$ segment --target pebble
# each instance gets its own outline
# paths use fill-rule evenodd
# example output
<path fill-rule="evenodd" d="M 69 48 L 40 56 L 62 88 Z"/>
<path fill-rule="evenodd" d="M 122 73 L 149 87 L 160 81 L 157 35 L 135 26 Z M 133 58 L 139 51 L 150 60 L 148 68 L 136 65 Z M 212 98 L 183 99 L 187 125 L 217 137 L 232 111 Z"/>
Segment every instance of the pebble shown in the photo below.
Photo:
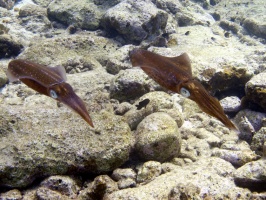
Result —
<path fill-rule="evenodd" d="M 137 174 L 137 182 L 140 183 L 147 183 L 153 180 L 161 174 L 162 170 L 161 163 L 156 161 L 147 161 L 149 162 L 145 162 L 142 167 L 141 166 Z"/>
<path fill-rule="evenodd" d="M 221 100 L 220 101 L 221 105 L 223 108 L 225 112 L 236 112 L 240 111 L 241 107 L 241 101 L 238 97 L 234 96 L 230 96 L 225 98 Z"/>

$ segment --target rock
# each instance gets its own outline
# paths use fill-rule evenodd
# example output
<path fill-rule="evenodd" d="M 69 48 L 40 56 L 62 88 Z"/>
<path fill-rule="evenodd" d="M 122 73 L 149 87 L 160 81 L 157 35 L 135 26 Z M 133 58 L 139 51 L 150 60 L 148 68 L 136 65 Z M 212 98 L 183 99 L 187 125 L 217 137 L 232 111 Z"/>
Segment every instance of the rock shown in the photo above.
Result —
<path fill-rule="evenodd" d="M 178 21 L 178 25 L 181 27 L 197 25 L 209 26 L 209 25 L 214 23 L 215 21 L 211 15 L 206 12 L 203 8 L 192 2 L 188 1 L 183 3 L 183 7 L 180 10 L 180 12 L 177 12 L 175 15 L 176 20 Z"/>
<path fill-rule="evenodd" d="M 43 33 L 53 29 L 51 23 L 47 17 L 46 9 L 43 8 L 33 4 L 27 4 L 23 6 L 22 6 L 19 11 L 19 16 L 20 24 L 25 27 L 25 29 L 34 33 L 40 33 L 45 34 Z"/>
<path fill-rule="evenodd" d="M 239 130 L 240 130 L 239 134 L 239 138 L 248 142 L 249 143 L 251 143 L 253 135 L 254 135 L 256 131 L 260 130 L 260 129 L 262 126 L 263 121 L 266 117 L 266 114 L 264 113 L 257 112 L 246 109 L 245 110 L 241 110 L 235 117 L 234 120 L 238 126 Z"/>
<path fill-rule="evenodd" d="M 238 97 L 234 96 L 229 96 L 231 97 L 226 97 L 221 100 L 220 99 L 220 103 L 226 113 L 228 112 L 232 112 L 236 113 L 236 112 L 240 111 L 241 107 L 241 101 Z"/>
<path fill-rule="evenodd" d="M 0 35 L 7 34 L 8 33 L 10 29 L 5 26 L 6 25 L 0 24 Z"/>
<path fill-rule="evenodd" d="M 210 147 L 209 143 L 203 139 L 199 139 L 194 136 L 189 136 L 189 138 L 188 139 L 184 141 L 183 139 L 182 144 L 181 151 L 179 157 L 179 158 L 183 158 L 183 160 L 186 164 L 189 159 L 189 162 L 193 162 L 197 161 L 199 156 L 209 157 L 211 156 Z M 182 127 L 180 130 L 181 134 L 182 132 Z"/>
<path fill-rule="evenodd" d="M 179 185 L 173 188 L 170 193 L 168 199 L 170 200 L 183 199 L 181 198 L 190 199 L 201 199 L 199 193 L 200 195 L 200 188 L 195 185 L 189 183 L 188 185 L 182 184 Z"/>
<path fill-rule="evenodd" d="M 89 200 L 100 199 L 104 199 L 105 196 L 118 190 L 117 184 L 108 176 L 106 175 L 100 175 L 95 178 L 94 181 L 88 184 L 87 188 L 81 191 L 78 197 L 79 200 Z"/>
<path fill-rule="evenodd" d="M 99 28 L 100 20 L 103 14 L 103 12 L 92 2 L 94 1 L 79 0 L 75 1 L 63 0 L 55 0 L 57 1 L 52 1 L 49 5 L 47 9 L 48 18 L 56 20 L 66 25 L 73 25 L 80 28 L 88 30 L 95 30 Z"/>
<path fill-rule="evenodd" d="M 48 178 L 41 182 L 41 186 L 44 187 L 45 187 L 54 191 L 56 191 L 63 195 L 67 196 L 70 198 L 76 198 L 77 196 L 78 191 L 80 190 L 80 185 L 79 187 L 77 181 L 67 176 L 52 176 Z"/>
<path fill-rule="evenodd" d="M 7 82 L 8 80 L 6 75 L 4 71 L 2 70 L 4 69 L 0 69 L 0 88 L 4 86 Z"/>
<path fill-rule="evenodd" d="M 256 190 L 265 191 L 266 187 L 266 161 L 265 159 L 261 159 L 256 161 L 250 162 L 239 168 L 234 172 L 234 179 L 237 185 L 238 185 L 241 187 L 246 187 L 252 190 Z"/>
<path fill-rule="evenodd" d="M 137 175 L 135 171 L 132 170 L 134 169 L 129 168 L 123 169 L 119 168 L 115 170 L 114 170 L 112 174 L 112 178 L 117 181 L 118 187 L 120 189 L 122 189 L 136 187 L 136 177 Z"/>
<path fill-rule="evenodd" d="M 13 56 L 17 56 L 22 51 L 23 47 L 20 43 L 13 38 L 8 35 L 0 35 L 0 47 L 1 51 L 0 52 L 0 58 L 8 58 Z"/>
<path fill-rule="evenodd" d="M 136 142 L 135 146 L 137 154 L 139 155 L 141 159 L 146 160 L 164 161 L 173 157 L 179 155 L 181 147 L 181 140 L 178 127 L 174 119 L 167 114 L 162 112 L 158 112 L 147 116 L 148 117 L 144 118 L 138 126 L 136 132 Z"/>
<path fill-rule="evenodd" d="M 230 66 L 226 66 L 221 70 L 216 72 L 209 81 L 208 84 L 209 84 L 211 88 L 209 89 L 212 91 L 225 91 L 230 89 L 231 90 L 236 90 L 240 88 L 243 88 L 245 85 L 250 79 L 252 75 L 246 68 L 236 67 Z"/>
<path fill-rule="evenodd" d="M 240 28 L 240 26 L 233 22 L 228 21 L 226 20 L 222 20 L 221 22 L 220 20 L 219 26 L 225 30 L 227 31 L 231 31 L 233 34 L 237 34 Z"/>
<path fill-rule="evenodd" d="M 265 159 L 266 155 L 266 141 L 264 141 L 263 148 L 263 156 Z"/>
<path fill-rule="evenodd" d="M 253 102 L 257 104 L 263 108 L 265 111 L 266 109 L 266 83 L 265 79 L 266 75 L 266 72 L 262 72 L 264 73 L 261 73 L 252 77 L 252 79 L 247 82 L 245 86 L 246 97 Z"/>
<path fill-rule="evenodd" d="M 153 180 L 160 175 L 162 170 L 161 168 L 161 164 L 160 162 L 152 161 L 147 161 L 149 162 L 145 162 L 140 168 L 137 175 L 137 181 L 138 183 L 142 183 L 146 184 L 151 181 Z"/>
<path fill-rule="evenodd" d="M 23 200 L 36 200 L 37 198 L 37 190 L 41 187 L 32 187 L 34 188 L 27 189 L 23 191 Z"/>
<path fill-rule="evenodd" d="M 93 57 L 92 56 L 82 57 L 78 56 L 80 57 L 74 57 L 69 59 L 64 63 L 62 63 L 63 66 L 66 70 L 66 72 L 71 74 L 84 72 L 99 68 L 102 68 L 102 65 Z"/>
<path fill-rule="evenodd" d="M 252 141 L 250 146 L 251 150 L 255 151 L 255 153 L 261 156 L 263 156 L 263 146 L 266 140 L 266 127 L 262 127 L 259 131 L 255 133 L 252 139 Z"/>
<path fill-rule="evenodd" d="M 4 193 L 1 193 L 0 195 L 0 199 L 3 200 L 12 200 L 10 199 L 15 200 L 22 200 L 22 195 L 20 191 L 16 189 L 12 189 L 14 190 L 10 190 Z"/>
<path fill-rule="evenodd" d="M 33 0 L 34 3 L 43 7 L 48 7 L 48 5 L 53 1 L 51 0 Z"/>
<path fill-rule="evenodd" d="M 126 0 L 107 10 L 102 20 L 102 26 L 111 34 L 115 34 L 114 31 L 115 31 L 122 35 L 125 39 L 129 41 L 138 43 L 152 35 L 157 35 L 161 32 L 163 32 L 165 28 L 167 23 L 168 15 L 164 10 L 157 9 L 153 3 L 147 0 L 142 1 Z"/>
<path fill-rule="evenodd" d="M 111 83 L 110 90 L 110 97 L 116 99 L 120 101 L 130 100 L 135 99 L 150 91 L 150 86 L 147 80 L 147 76 L 142 70 L 134 68 L 135 69 L 129 69 L 121 71 L 115 76 Z"/>
<path fill-rule="evenodd" d="M 120 189 L 131 188 L 136 187 L 136 181 L 130 178 L 125 178 L 127 179 L 123 179 L 119 180 L 117 184 L 118 184 L 118 188 Z"/>
<path fill-rule="evenodd" d="M 135 102 L 133 107 L 127 112 L 125 113 L 124 117 L 127 122 L 131 128 L 132 130 L 136 129 L 137 125 L 147 116 L 153 113 L 154 112 L 159 112 L 161 111 L 166 113 L 170 115 L 176 122 L 179 127 L 183 124 L 184 120 L 182 115 L 179 110 L 179 109 L 174 106 L 174 102 L 171 96 L 164 92 L 158 91 L 154 91 L 156 92 L 150 92 L 146 94 L 141 97 Z M 149 99 L 149 103 L 144 107 L 138 110 L 137 111 L 136 105 L 137 105 L 145 99 Z"/>
<path fill-rule="evenodd" d="M 38 200 L 57 199 L 60 200 L 68 200 L 72 199 L 56 191 L 49 189 L 45 187 L 41 187 L 37 189 L 36 196 Z"/>
<path fill-rule="evenodd" d="M 194 163 L 188 164 L 183 168 L 177 166 L 175 170 L 169 172 L 161 175 L 157 177 L 152 181 L 140 187 L 133 188 L 129 188 L 117 191 L 110 194 L 105 197 L 106 200 L 113 199 L 168 199 L 174 188 L 181 187 L 185 185 L 192 187 L 186 191 L 200 191 L 199 195 L 202 200 L 207 196 L 214 199 L 216 197 L 222 199 L 226 198 L 230 193 L 230 199 L 240 198 L 244 198 L 251 192 L 247 189 L 240 188 L 235 186 L 234 180 L 231 178 L 231 174 L 235 171 L 234 167 L 229 163 L 219 158 L 211 158 L 204 158 Z M 197 186 L 196 188 L 192 186 L 191 185 Z"/>
<path fill-rule="evenodd" d="M 254 19 L 253 19 L 248 18 L 243 21 L 243 26 L 251 35 L 255 35 L 262 38 L 266 39 L 266 26 L 265 22 L 261 22 Z"/>
<path fill-rule="evenodd" d="M 0 5 L 0 15 L 1 19 L 3 17 L 11 16 L 10 12 L 6 9 L 1 7 Z"/>
<path fill-rule="evenodd" d="M 130 130 L 127 124 L 123 122 L 122 118 L 107 111 L 108 105 L 103 104 L 96 98 L 91 98 L 87 101 L 91 107 L 90 112 L 93 122 L 97 130 L 91 129 L 83 119 L 64 106 L 57 109 L 55 100 L 41 95 L 23 93 L 23 88 L 18 89 L 19 86 L 27 87 L 21 84 L 14 84 L 6 86 L 3 92 L 3 100 L 0 105 L 1 111 L 0 115 L 1 127 L 3 131 L 1 143 L 0 170 L 0 186 L 23 187 L 29 185 L 33 181 L 40 176 L 47 176 L 65 174 L 71 174 L 77 171 L 87 173 L 99 173 L 113 170 L 128 160 L 130 148 L 132 143 L 132 138 Z M 73 88 L 78 88 L 80 97 L 84 99 L 85 94 L 90 93 L 96 94 L 104 89 L 104 82 L 110 80 L 110 76 L 106 73 L 95 70 L 91 72 L 86 72 L 69 76 L 69 81 Z M 13 105 L 8 103 L 14 97 Z M 16 91 L 24 95 L 18 97 Z M 97 109 L 96 105 L 106 110 Z M 18 87 L 13 92 L 12 87 Z"/>
<path fill-rule="evenodd" d="M 83 69 L 88 61 L 88 59 L 92 58 L 102 64 L 106 63 L 109 58 L 110 53 L 111 54 L 118 48 L 119 44 L 110 39 L 105 38 L 100 36 L 96 36 L 92 33 L 86 32 L 86 33 L 70 35 L 61 35 L 57 37 L 51 38 L 43 38 L 35 42 L 33 41 L 29 48 L 28 48 L 20 54 L 19 58 L 26 59 L 42 64 L 47 65 L 54 66 L 58 65 L 69 66 L 69 60 L 74 60 L 74 62 L 78 61 L 78 65 L 75 66 L 75 68 Z M 72 66 L 70 70 L 73 70 L 73 66 Z M 40 53 L 36 52 L 42 52 Z"/>
<path fill-rule="evenodd" d="M 115 114 L 118 115 L 123 115 L 127 112 L 132 108 L 133 108 L 133 105 L 129 104 L 131 103 L 126 102 L 122 102 L 122 103 L 116 106 L 115 109 Z"/>
<path fill-rule="evenodd" d="M 173 0 L 152 0 L 153 3 L 160 9 L 164 10 L 169 13 L 176 14 L 177 12 L 181 12 L 182 8 L 183 8 L 180 2 Z"/>
<path fill-rule="evenodd" d="M 132 179 L 136 179 L 136 173 L 133 169 L 129 168 L 121 169 L 123 168 L 118 168 L 114 170 L 112 174 L 112 178 L 117 181 L 118 181 L 122 179 L 130 178 Z"/>
<path fill-rule="evenodd" d="M 10 10 L 11 9 L 12 9 L 15 3 L 15 0 L 0 0 L 0 7 L 2 7 Z"/>
<path fill-rule="evenodd" d="M 247 149 L 239 151 L 228 150 L 222 149 L 214 148 L 212 152 L 212 156 L 215 156 L 223 159 L 229 162 L 233 165 L 237 167 L 243 166 L 243 165 L 252 161 L 257 160 L 258 157 L 257 156 L 254 152 L 249 149 Z"/>
<path fill-rule="evenodd" d="M 129 59 L 129 52 L 135 47 L 132 45 L 125 45 L 115 51 L 112 55 L 111 54 L 108 60 L 107 59 L 106 68 L 107 72 L 113 74 L 118 74 L 120 70 L 124 70 L 132 68 L 132 65 Z"/>

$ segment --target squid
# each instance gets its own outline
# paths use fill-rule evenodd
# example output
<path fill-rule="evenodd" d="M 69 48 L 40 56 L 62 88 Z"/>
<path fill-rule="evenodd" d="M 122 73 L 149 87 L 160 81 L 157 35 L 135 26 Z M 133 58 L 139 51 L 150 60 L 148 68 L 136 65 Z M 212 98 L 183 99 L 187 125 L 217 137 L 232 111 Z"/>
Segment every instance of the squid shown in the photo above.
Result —
<path fill-rule="evenodd" d="M 34 90 L 42 94 L 52 98 L 58 101 L 63 103 L 69 107 L 77 113 L 92 127 L 94 127 L 92 120 L 88 112 L 84 103 L 81 98 L 77 96 L 70 84 L 66 83 L 67 78 L 66 77 L 66 73 L 64 67 L 60 66 L 54 67 L 49 67 L 42 65 L 26 60 L 21 59 L 17 59 L 10 62 L 8 66 L 7 75 L 10 82 L 13 82 L 19 80 Z"/>
<path fill-rule="evenodd" d="M 142 49 L 133 49 L 129 54 L 130 59 L 133 67 L 137 66 L 141 68 L 144 72 L 154 80 L 163 87 L 167 89 L 180 94 L 185 97 L 190 99 L 197 103 L 201 110 L 210 115 L 216 118 L 222 122 L 225 126 L 232 130 L 238 130 L 235 125 L 231 122 L 225 114 L 222 107 L 217 99 L 210 95 L 202 85 L 199 81 L 195 80 L 192 75 L 191 63 L 188 54 L 184 53 L 179 56 L 175 57 L 167 57 Z"/>

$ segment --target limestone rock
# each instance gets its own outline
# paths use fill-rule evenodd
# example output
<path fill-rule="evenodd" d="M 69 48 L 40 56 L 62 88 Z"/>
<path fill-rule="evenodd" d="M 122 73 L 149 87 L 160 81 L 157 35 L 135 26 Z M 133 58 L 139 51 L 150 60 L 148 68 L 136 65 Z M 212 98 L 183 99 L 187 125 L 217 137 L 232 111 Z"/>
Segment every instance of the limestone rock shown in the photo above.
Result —
<path fill-rule="evenodd" d="M 57 103 L 52 99 L 43 95 L 32 93 L 25 93 L 20 97 L 13 91 L 14 87 L 23 93 L 23 88 L 29 89 L 25 85 L 19 84 L 12 84 L 5 88 L 0 115 L 3 133 L 0 145 L 1 149 L 0 164 L 0 185 L 4 185 L 14 187 L 20 187 L 27 186 L 39 176 L 45 176 L 65 174 L 71 174 L 76 171 L 90 173 L 97 173 L 110 171 L 118 167 L 128 160 L 130 148 L 132 143 L 132 138 L 129 126 L 124 122 L 120 116 L 116 116 L 109 111 L 91 107 L 90 114 L 97 130 L 91 129 L 86 122 L 75 113 L 65 106 L 57 108 Z M 69 77 L 72 84 L 73 88 L 79 88 L 79 94 L 83 100 L 85 95 L 89 91 L 96 91 L 100 92 L 105 87 L 102 83 L 108 79 L 108 74 L 101 73 L 94 71 L 89 73 L 76 74 Z M 90 98 L 89 102 L 91 106 L 95 105 L 104 108 L 105 104 L 99 105 L 97 99 Z M 8 103 L 10 99 L 16 99 L 12 104 Z M 17 86 L 21 86 L 19 90 Z"/>
<path fill-rule="evenodd" d="M 73 25 L 80 28 L 90 30 L 96 30 L 99 26 L 100 21 L 101 17 L 103 14 L 101 10 L 92 2 L 94 1 L 79 0 L 75 1 L 63 0 L 57 0 L 51 2 L 48 7 L 47 12 L 49 18 L 57 20 L 62 23 L 66 25 Z"/>
<path fill-rule="evenodd" d="M 113 179 L 117 181 L 118 187 L 120 189 L 122 189 L 136 187 L 136 177 L 137 175 L 135 171 L 134 172 L 131 168 L 123 169 L 119 168 L 115 170 L 114 169 L 112 176 Z"/>
<path fill-rule="evenodd" d="M 258 157 L 257 156 L 254 152 L 249 149 L 239 151 L 235 151 L 222 149 L 214 148 L 211 155 L 219 157 L 229 162 L 233 165 L 238 167 L 243 166 L 243 165 L 252 161 L 257 160 Z"/>
<path fill-rule="evenodd" d="M 152 0 L 153 3 L 159 8 L 168 12 L 169 13 L 176 14 L 176 13 L 181 11 L 183 7 L 182 6 L 180 2 L 173 0 Z"/>
<path fill-rule="evenodd" d="M 62 195 L 62 194 L 58 192 L 45 187 L 41 187 L 37 189 L 36 194 L 37 199 L 41 200 L 52 199 L 65 200 L 69 200 L 72 199 L 66 196 L 67 195 Z"/>
<path fill-rule="evenodd" d="M 132 130 L 136 129 L 137 125 L 147 116 L 155 112 L 164 112 L 170 115 L 176 122 L 179 128 L 183 123 L 184 122 L 183 117 L 178 108 L 175 107 L 173 98 L 171 96 L 164 92 L 158 91 L 154 91 L 156 92 L 150 92 L 146 94 L 141 97 L 135 102 L 133 107 L 127 112 L 125 113 L 124 117 L 127 122 L 131 128 Z M 137 105 L 145 99 L 149 99 L 149 103 L 144 107 L 138 110 L 137 111 L 136 105 Z"/>
<path fill-rule="evenodd" d="M 8 9 L 12 9 L 15 3 L 15 0 L 0 0 L 0 7 L 2 7 Z"/>
<path fill-rule="evenodd" d="M 23 47 L 20 43 L 13 38 L 8 35 L 0 35 L 0 47 L 1 51 L 0 52 L 0 58 L 8 58 L 12 56 L 17 56 L 22 51 Z"/>
<path fill-rule="evenodd" d="M 203 8 L 196 4 L 190 1 L 185 1 L 187 2 L 183 2 L 183 5 L 182 10 L 181 8 L 179 13 L 178 11 L 175 15 L 176 20 L 178 21 L 178 25 L 181 27 L 197 25 L 209 26 L 209 25 L 214 23 L 215 21 L 211 15 L 206 12 Z M 197 12 L 194 11 L 198 10 L 197 11 Z"/>
<path fill-rule="evenodd" d="M 251 143 L 253 136 L 254 135 L 256 131 L 260 130 L 266 117 L 266 114 L 264 113 L 257 112 L 247 109 L 243 110 L 241 110 L 236 116 L 234 119 L 240 131 L 239 134 L 239 138 L 248 142 L 249 143 Z"/>
<path fill-rule="evenodd" d="M 243 88 L 245 84 L 249 81 L 252 75 L 246 68 L 237 67 L 229 66 L 225 66 L 223 70 L 217 71 L 210 80 L 209 82 L 210 88 L 211 86 L 210 90 L 215 91 L 223 91 L 235 89 Z"/>
<path fill-rule="evenodd" d="M 79 200 L 87 200 L 102 199 L 107 195 L 118 190 L 118 188 L 117 183 L 112 180 L 109 176 L 105 175 L 100 175 L 95 178 L 93 182 L 89 183 L 84 190 L 81 191 L 78 197 Z"/>
<path fill-rule="evenodd" d="M 27 4 L 23 6 L 22 6 L 19 11 L 19 16 L 20 24 L 25 27 L 25 29 L 34 33 L 40 33 L 44 34 L 44 32 L 47 32 L 51 30 L 52 29 L 52 25 L 47 16 L 46 9 L 43 8 L 39 6 L 32 4 Z"/>
<path fill-rule="evenodd" d="M 142 70 L 138 69 L 134 68 L 136 69 L 129 69 L 121 71 L 116 75 L 111 83 L 110 90 L 110 97 L 116 99 L 120 101 L 135 99 L 150 91 L 150 86 L 148 82 L 146 81 L 147 77 L 147 76 Z"/>
<path fill-rule="evenodd" d="M 34 3 L 43 7 L 48 7 L 48 5 L 53 1 L 51 0 L 33 0 Z"/>
<path fill-rule="evenodd" d="M 262 37 L 262 38 L 266 39 L 266 25 L 264 21 L 264 23 L 256 20 L 254 19 L 253 19 L 248 18 L 244 20 L 243 25 L 243 26 L 250 34 L 258 36 L 258 37 Z"/>
<path fill-rule="evenodd" d="M 234 177 L 236 184 L 242 187 L 246 187 L 252 189 L 262 190 L 262 191 L 266 189 L 266 161 L 265 159 L 261 159 L 256 161 L 250 162 L 239 168 L 235 171 L 234 176 Z"/>
<path fill-rule="evenodd" d="M 77 181 L 77 180 L 72 179 L 71 177 L 65 176 L 52 176 L 50 177 L 49 177 L 43 181 L 42 180 L 41 186 L 44 187 L 45 187 L 54 191 L 56 191 L 62 194 L 63 195 L 67 196 L 70 198 L 76 198 L 77 196 L 77 194 L 80 189 L 80 187 Z"/>
<path fill-rule="evenodd" d="M 0 194 L 0 199 L 3 200 L 11 200 L 9 199 L 16 200 L 22 200 L 22 195 L 20 191 L 16 189 L 12 189 L 14 190 L 10 190 L 4 193 Z"/>
<path fill-rule="evenodd" d="M 114 170 L 112 174 L 112 178 L 117 181 L 121 180 L 122 179 L 128 178 L 135 179 L 136 177 L 136 173 L 133 169 L 129 168 L 121 169 L 123 168 L 118 168 Z"/>
<path fill-rule="evenodd" d="M 250 80 L 246 83 L 245 88 L 246 95 L 248 99 L 262 107 L 265 111 L 266 109 L 266 83 L 265 79 L 266 75 L 266 72 L 264 72 L 257 75 L 256 75 Z"/>
<path fill-rule="evenodd" d="M 159 162 L 153 161 L 150 161 L 146 162 L 138 169 L 137 180 L 138 183 L 145 183 L 145 184 L 153 180 L 160 175 L 162 171 L 161 167 L 161 163 Z"/>
<path fill-rule="evenodd" d="M 180 153 L 181 145 L 181 139 L 179 134 L 179 130 L 176 123 L 173 118 L 172 118 L 167 114 L 162 112 L 158 112 L 147 116 L 148 117 L 144 118 L 138 126 L 136 132 L 136 142 L 135 147 L 138 154 L 142 159 L 147 160 L 164 161 L 178 155 Z"/>
<path fill-rule="evenodd" d="M 223 108 L 225 112 L 235 112 L 235 113 L 239 111 L 240 111 L 241 107 L 241 102 L 239 98 L 235 96 L 230 96 L 232 97 L 227 97 L 221 100 L 220 101 L 221 105 Z"/>
<path fill-rule="evenodd" d="M 263 156 L 263 146 L 266 140 L 266 127 L 262 127 L 259 131 L 255 133 L 252 139 L 252 141 L 250 145 L 250 148 L 258 154 L 258 155 Z"/>
<path fill-rule="evenodd" d="M 189 184 L 192 188 L 187 190 L 188 192 L 193 191 L 202 199 L 207 196 L 211 198 L 218 198 L 225 199 L 230 193 L 230 199 L 240 198 L 239 196 L 244 198 L 251 192 L 247 189 L 240 188 L 235 186 L 234 180 L 231 178 L 231 174 L 235 171 L 234 167 L 229 163 L 219 158 L 213 158 L 204 158 L 194 163 L 189 164 L 184 168 L 178 167 L 174 170 L 159 176 L 152 181 L 140 187 L 133 188 L 129 188 L 122 190 L 117 191 L 110 194 L 105 197 L 105 200 L 118 199 L 168 199 L 173 193 L 173 189 L 179 186 L 180 188 L 185 185 L 189 186 Z M 197 186 L 197 188 L 191 186 L 192 185 Z M 199 190 L 199 193 L 195 192 Z"/>
<path fill-rule="evenodd" d="M 180 199 L 184 198 L 187 199 L 191 199 L 200 200 L 201 199 L 199 193 L 200 195 L 200 188 L 193 184 L 189 184 L 191 183 L 187 184 L 189 185 L 181 184 L 173 188 L 170 193 L 168 199 L 171 200 Z"/>
<path fill-rule="evenodd" d="M 2 70 L 4 69 L 0 69 L 0 88 L 5 84 L 6 84 L 8 80 L 6 75 L 4 71 Z"/>
<path fill-rule="evenodd" d="M 89 33 L 82 33 L 84 34 L 66 35 L 60 35 L 59 37 L 47 38 L 43 38 L 36 42 L 33 41 L 32 45 L 20 54 L 19 58 L 31 60 L 41 64 L 53 66 L 59 65 L 63 65 L 68 66 L 69 60 L 79 61 L 81 65 L 76 65 L 76 68 L 83 68 L 86 63 L 88 59 L 92 58 L 97 61 L 101 64 L 105 63 L 108 59 L 110 54 L 119 46 L 119 44 L 110 39 L 99 36 L 95 36 L 95 34 Z"/>
<path fill-rule="evenodd" d="M 159 9 L 151 2 L 147 0 L 142 1 L 126 0 L 107 10 L 102 20 L 102 24 L 107 31 L 111 32 L 116 31 L 129 41 L 136 42 L 140 42 L 150 36 L 161 32 L 165 29 L 167 22 L 168 14 L 164 11 Z"/>

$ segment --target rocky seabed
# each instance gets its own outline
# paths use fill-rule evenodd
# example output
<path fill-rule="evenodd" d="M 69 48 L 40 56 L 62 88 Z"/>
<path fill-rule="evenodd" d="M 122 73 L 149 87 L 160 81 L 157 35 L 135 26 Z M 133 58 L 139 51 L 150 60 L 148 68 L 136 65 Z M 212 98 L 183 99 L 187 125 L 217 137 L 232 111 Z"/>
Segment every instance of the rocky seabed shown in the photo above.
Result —
<path fill-rule="evenodd" d="M 80 200 L 151 199 L 266 199 L 266 16 L 266 7 L 265 0 L 209 0 L 75 0 L 0 0 L 0 200 L 20 200 L 75 199 Z M 193 76 L 202 83 L 211 94 L 218 98 L 226 113 L 239 129 L 239 131 L 228 130 L 221 122 L 201 111 L 195 103 L 160 86 L 150 78 L 138 67 L 133 68 L 129 59 L 129 52 L 135 48 L 144 48 L 165 56 L 177 56 L 185 52 L 189 55 L 192 65 Z M 91 115 L 95 128 L 91 128 L 83 119 L 64 105 L 36 92 L 20 82 L 9 83 L 6 73 L 8 64 L 13 58 L 30 60 L 45 65 L 54 66 L 61 65 L 66 69 L 68 82 L 85 103 Z M 138 108 L 147 98 L 150 102 L 145 106 Z"/>

